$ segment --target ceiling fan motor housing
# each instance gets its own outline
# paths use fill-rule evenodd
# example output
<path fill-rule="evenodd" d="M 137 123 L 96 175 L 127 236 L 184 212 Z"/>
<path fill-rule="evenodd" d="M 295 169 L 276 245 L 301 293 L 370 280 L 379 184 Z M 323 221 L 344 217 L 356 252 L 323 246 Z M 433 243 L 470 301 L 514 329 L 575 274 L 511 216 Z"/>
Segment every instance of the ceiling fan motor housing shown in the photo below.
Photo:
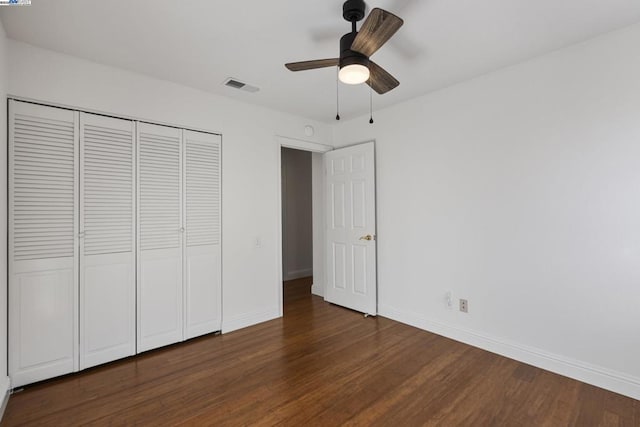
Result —
<path fill-rule="evenodd" d="M 343 15 L 344 19 L 350 22 L 356 22 L 361 20 L 364 18 L 366 5 L 364 0 L 347 0 L 343 5 Z"/>
<path fill-rule="evenodd" d="M 361 53 L 351 50 L 352 44 L 357 34 L 356 32 L 352 32 L 346 34 L 341 37 L 340 42 L 340 53 L 339 68 L 343 68 L 345 66 L 353 64 L 359 64 L 368 67 L 369 63 L 369 58 Z"/>

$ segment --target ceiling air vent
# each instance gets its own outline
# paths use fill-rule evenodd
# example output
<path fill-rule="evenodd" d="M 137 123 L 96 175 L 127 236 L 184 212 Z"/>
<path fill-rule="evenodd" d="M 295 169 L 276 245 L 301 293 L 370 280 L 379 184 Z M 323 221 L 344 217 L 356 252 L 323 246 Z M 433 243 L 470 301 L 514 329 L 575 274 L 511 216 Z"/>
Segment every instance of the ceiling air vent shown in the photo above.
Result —
<path fill-rule="evenodd" d="M 259 88 L 245 83 L 238 80 L 239 79 L 231 78 L 227 78 L 223 83 L 223 85 L 236 89 L 238 89 L 252 93 L 259 91 Z"/>

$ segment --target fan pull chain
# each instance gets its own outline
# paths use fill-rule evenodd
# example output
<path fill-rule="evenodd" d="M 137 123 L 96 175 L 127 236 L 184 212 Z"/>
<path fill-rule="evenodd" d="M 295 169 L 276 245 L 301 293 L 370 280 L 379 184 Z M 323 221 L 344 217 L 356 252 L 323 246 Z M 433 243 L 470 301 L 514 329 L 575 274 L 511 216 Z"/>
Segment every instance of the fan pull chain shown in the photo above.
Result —
<path fill-rule="evenodd" d="M 340 120 L 339 109 L 339 68 L 336 68 L 336 112 L 337 112 L 336 116 L 336 120 L 339 121 Z"/>
<path fill-rule="evenodd" d="M 372 124 L 374 123 L 373 116 L 372 98 L 372 93 L 373 91 L 371 87 L 370 88 L 370 118 L 369 123 Z"/>

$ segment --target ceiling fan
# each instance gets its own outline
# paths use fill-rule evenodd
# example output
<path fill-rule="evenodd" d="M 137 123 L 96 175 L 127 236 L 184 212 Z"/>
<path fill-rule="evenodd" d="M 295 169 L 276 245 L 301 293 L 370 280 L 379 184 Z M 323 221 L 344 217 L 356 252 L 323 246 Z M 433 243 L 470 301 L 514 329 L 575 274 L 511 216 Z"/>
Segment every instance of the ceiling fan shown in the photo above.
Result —
<path fill-rule="evenodd" d="M 379 94 L 383 94 L 399 86 L 399 81 L 377 64 L 370 60 L 370 56 L 374 53 L 392 37 L 404 23 L 402 19 L 391 13 L 379 8 L 373 8 L 358 32 L 355 24 L 364 18 L 366 6 L 364 0 L 347 0 L 343 5 L 343 18 L 352 24 L 351 32 L 343 35 L 340 40 L 340 57 L 335 58 L 288 63 L 284 66 L 291 71 L 298 71 L 337 66 L 339 67 L 339 80 L 347 84 L 357 84 L 366 83 Z"/>

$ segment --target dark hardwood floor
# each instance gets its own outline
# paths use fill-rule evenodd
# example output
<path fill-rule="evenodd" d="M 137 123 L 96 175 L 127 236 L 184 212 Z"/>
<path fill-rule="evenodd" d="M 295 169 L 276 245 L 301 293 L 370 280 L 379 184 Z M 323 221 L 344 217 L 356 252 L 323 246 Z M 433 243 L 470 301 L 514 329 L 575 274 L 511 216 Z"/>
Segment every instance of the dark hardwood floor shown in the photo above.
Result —
<path fill-rule="evenodd" d="M 285 317 L 221 336 L 208 336 L 72 375 L 27 387 L 10 398 L 2 425 L 191 425 L 361 425 L 522 426 L 640 426 L 640 402 L 383 318 L 365 318 L 360 314 L 325 303 L 321 298 L 310 296 L 310 279 L 302 279 L 285 284 Z"/>

